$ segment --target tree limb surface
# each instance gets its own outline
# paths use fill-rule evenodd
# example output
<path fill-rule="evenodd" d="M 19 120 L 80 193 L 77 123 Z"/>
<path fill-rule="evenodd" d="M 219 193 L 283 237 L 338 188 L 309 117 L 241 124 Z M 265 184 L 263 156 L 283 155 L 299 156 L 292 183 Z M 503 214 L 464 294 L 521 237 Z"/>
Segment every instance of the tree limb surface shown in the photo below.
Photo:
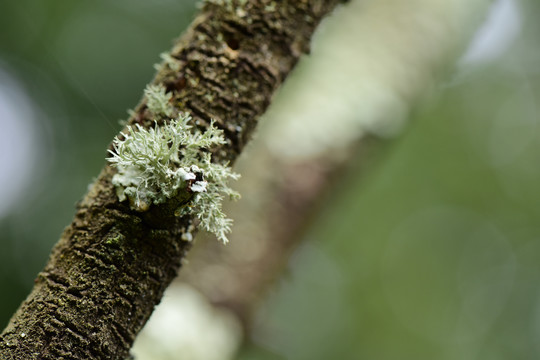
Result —
<path fill-rule="evenodd" d="M 151 206 L 145 213 L 132 210 L 126 202 L 120 203 L 111 180 L 116 170 L 107 164 L 89 191 L 78 205 L 73 222 L 67 227 L 52 251 L 48 263 L 36 278 L 34 288 L 12 318 L 0 338 L 0 360 L 61 359 L 125 359 L 135 338 L 160 300 L 165 289 L 177 274 L 190 243 L 180 239 L 193 223 L 193 217 L 174 217 L 174 211 L 182 200 L 174 199 L 164 204 Z M 336 6 L 339 0 L 290 0 L 274 1 L 262 0 L 238 1 L 213 0 L 206 3 L 201 12 L 172 49 L 170 60 L 162 65 L 152 83 L 164 86 L 173 96 L 173 103 L 178 112 L 189 112 L 198 128 L 208 127 L 212 118 L 224 132 L 227 142 L 214 152 L 214 161 L 232 164 L 250 138 L 259 117 L 269 105 L 273 94 L 295 65 L 302 54 L 308 52 L 310 39 L 319 21 Z M 143 99 L 129 119 L 129 125 L 138 124 L 147 128 L 154 124 Z"/>

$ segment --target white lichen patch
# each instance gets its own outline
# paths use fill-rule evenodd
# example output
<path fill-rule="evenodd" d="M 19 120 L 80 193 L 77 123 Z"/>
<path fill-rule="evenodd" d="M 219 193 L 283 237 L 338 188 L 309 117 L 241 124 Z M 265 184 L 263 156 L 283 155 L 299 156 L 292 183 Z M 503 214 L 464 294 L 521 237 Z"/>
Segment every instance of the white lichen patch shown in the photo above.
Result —
<path fill-rule="evenodd" d="M 226 143 L 222 131 L 216 128 L 213 123 L 203 132 L 190 124 L 191 118 L 188 114 L 180 114 L 177 118 L 169 121 L 161 127 L 156 123 L 154 128 L 146 129 L 138 124 L 133 127 L 129 126 L 121 138 L 116 137 L 113 142 L 114 149 L 108 159 L 118 170 L 111 181 L 115 187 L 120 201 L 129 200 L 131 207 L 138 211 L 147 211 L 151 205 L 163 204 L 168 200 L 189 193 L 193 194 L 192 200 L 176 210 L 175 214 L 180 216 L 194 213 L 200 221 L 200 226 L 207 231 L 214 233 L 221 241 L 228 242 L 226 235 L 231 230 L 232 220 L 227 218 L 223 212 L 222 205 L 225 196 L 234 199 L 239 197 L 238 193 L 227 186 L 228 179 L 238 179 L 239 175 L 233 172 L 225 165 L 213 163 L 209 148 Z M 147 107 L 157 120 L 165 119 L 174 112 L 171 103 L 171 95 L 166 93 L 162 86 L 149 86 L 145 92 L 147 99 Z"/>
<path fill-rule="evenodd" d="M 157 116 L 161 116 L 170 117 L 174 110 L 171 104 L 172 96 L 170 93 L 166 93 L 166 89 L 162 86 L 154 85 L 148 85 L 145 90 L 145 95 L 147 99 L 147 106 L 150 112 Z"/>
<path fill-rule="evenodd" d="M 170 53 L 166 52 L 163 53 L 159 55 L 162 60 L 161 63 L 155 64 L 154 67 L 157 71 L 160 71 L 165 66 L 169 68 L 171 70 L 175 72 L 179 71 L 181 68 L 181 62 L 177 59 L 173 57 Z"/>

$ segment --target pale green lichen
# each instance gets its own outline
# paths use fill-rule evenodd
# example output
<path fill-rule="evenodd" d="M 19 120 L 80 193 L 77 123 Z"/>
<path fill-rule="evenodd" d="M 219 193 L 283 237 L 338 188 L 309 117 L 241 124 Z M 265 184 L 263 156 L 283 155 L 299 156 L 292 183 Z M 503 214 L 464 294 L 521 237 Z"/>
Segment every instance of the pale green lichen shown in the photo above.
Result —
<path fill-rule="evenodd" d="M 238 16 L 242 17 L 245 16 L 245 11 L 243 10 L 247 3 L 247 0 L 204 0 L 203 2 L 212 4 L 220 6 L 232 12 L 236 12 Z"/>
<path fill-rule="evenodd" d="M 275 1 L 272 1 L 270 4 L 266 5 L 265 10 L 265 11 L 272 12 L 276 11 L 277 7 L 277 5 Z"/>
<path fill-rule="evenodd" d="M 126 132 L 122 134 L 122 139 L 116 137 L 113 142 L 114 151 L 110 151 L 111 155 L 108 159 L 118 170 L 112 180 L 120 201 L 129 200 L 131 207 L 138 211 L 147 211 L 152 204 L 157 205 L 184 194 L 190 193 L 194 194 L 191 201 L 177 209 L 176 215 L 194 214 L 200 221 L 200 227 L 215 234 L 221 241 L 228 242 L 226 235 L 231 230 L 232 221 L 225 216 L 222 209 L 222 203 L 225 197 L 238 198 L 239 194 L 227 186 L 228 179 L 236 179 L 240 176 L 234 173 L 225 165 L 213 163 L 209 148 L 226 143 L 222 131 L 216 128 L 213 123 L 203 132 L 191 125 L 191 117 L 187 114 L 181 114 L 160 127 L 156 122 L 154 127 L 147 130 L 138 124 L 134 127 L 128 126 Z M 174 111 L 171 102 L 171 95 L 166 93 L 162 86 L 148 86 L 145 92 L 148 108 L 156 120 L 168 118 Z"/>
<path fill-rule="evenodd" d="M 173 57 L 170 53 L 166 52 L 163 53 L 159 55 L 162 60 L 161 63 L 155 64 L 154 67 L 157 71 L 160 71 L 165 66 L 169 68 L 171 70 L 175 72 L 179 71 L 181 67 L 181 65 L 180 61 Z"/>
<path fill-rule="evenodd" d="M 162 86 L 154 85 L 150 85 L 145 89 L 145 93 L 147 100 L 147 106 L 149 111 L 156 116 L 163 117 L 170 117 L 175 109 L 171 105 L 172 95 L 166 92 L 166 89 Z"/>

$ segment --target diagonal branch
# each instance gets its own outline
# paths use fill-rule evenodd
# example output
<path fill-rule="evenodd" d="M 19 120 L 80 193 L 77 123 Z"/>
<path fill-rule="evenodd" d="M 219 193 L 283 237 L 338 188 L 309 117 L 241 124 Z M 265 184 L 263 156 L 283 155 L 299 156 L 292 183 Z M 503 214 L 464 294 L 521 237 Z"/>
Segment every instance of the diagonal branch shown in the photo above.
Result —
<path fill-rule="evenodd" d="M 0 359 L 122 359 L 127 357 L 133 340 L 159 302 L 166 287 L 177 274 L 190 243 L 182 240 L 182 235 L 189 230 L 193 220 L 191 216 L 177 217 L 173 212 L 186 198 L 176 198 L 142 212 L 134 210 L 125 202 L 120 202 L 111 181 L 116 170 L 107 164 L 78 207 L 73 222 L 64 231 L 43 271 L 36 278 L 33 290 L 17 311 L 0 337 Z M 310 39 L 319 21 L 334 8 L 339 0 L 227 1 L 208 1 L 182 38 L 178 40 L 158 71 L 152 84 L 165 86 L 176 111 L 190 113 L 193 118 L 193 124 L 203 130 L 211 125 L 212 118 L 225 135 L 226 143 L 213 150 L 213 161 L 232 165 L 250 138 L 259 117 L 269 105 L 273 94 L 295 65 L 302 53 L 308 52 Z M 129 119 L 129 124 L 150 128 L 154 120 L 144 98 Z"/>

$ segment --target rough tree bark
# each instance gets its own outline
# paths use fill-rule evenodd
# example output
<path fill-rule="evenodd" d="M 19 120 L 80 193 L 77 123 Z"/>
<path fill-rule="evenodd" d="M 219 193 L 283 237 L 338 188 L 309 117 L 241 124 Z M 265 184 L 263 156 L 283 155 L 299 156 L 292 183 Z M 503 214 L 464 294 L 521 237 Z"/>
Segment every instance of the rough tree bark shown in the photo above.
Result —
<path fill-rule="evenodd" d="M 181 240 L 181 235 L 194 219 L 173 215 L 181 200 L 172 200 L 143 213 L 135 212 L 125 203 L 119 203 L 111 180 L 115 170 L 106 164 L 100 175 L 78 206 L 73 223 L 67 227 L 56 245 L 44 270 L 37 276 L 33 290 L 17 311 L 0 337 L 0 359 L 123 359 L 127 357 L 134 338 L 146 322 L 165 289 L 177 274 L 190 243 Z M 163 85 L 171 93 L 177 110 L 191 113 L 194 121 L 200 127 L 208 126 L 212 118 L 224 132 L 228 142 L 214 151 L 214 160 L 232 164 L 249 139 L 259 117 L 269 105 L 272 95 L 295 65 L 302 54 L 308 51 L 310 39 L 319 21 L 332 10 L 340 0 L 220 1 L 207 2 L 184 36 L 173 46 L 171 54 L 179 68 L 162 66 L 152 83 Z M 153 124 L 143 99 L 129 120 L 129 124 L 140 124 L 146 128 Z"/>

